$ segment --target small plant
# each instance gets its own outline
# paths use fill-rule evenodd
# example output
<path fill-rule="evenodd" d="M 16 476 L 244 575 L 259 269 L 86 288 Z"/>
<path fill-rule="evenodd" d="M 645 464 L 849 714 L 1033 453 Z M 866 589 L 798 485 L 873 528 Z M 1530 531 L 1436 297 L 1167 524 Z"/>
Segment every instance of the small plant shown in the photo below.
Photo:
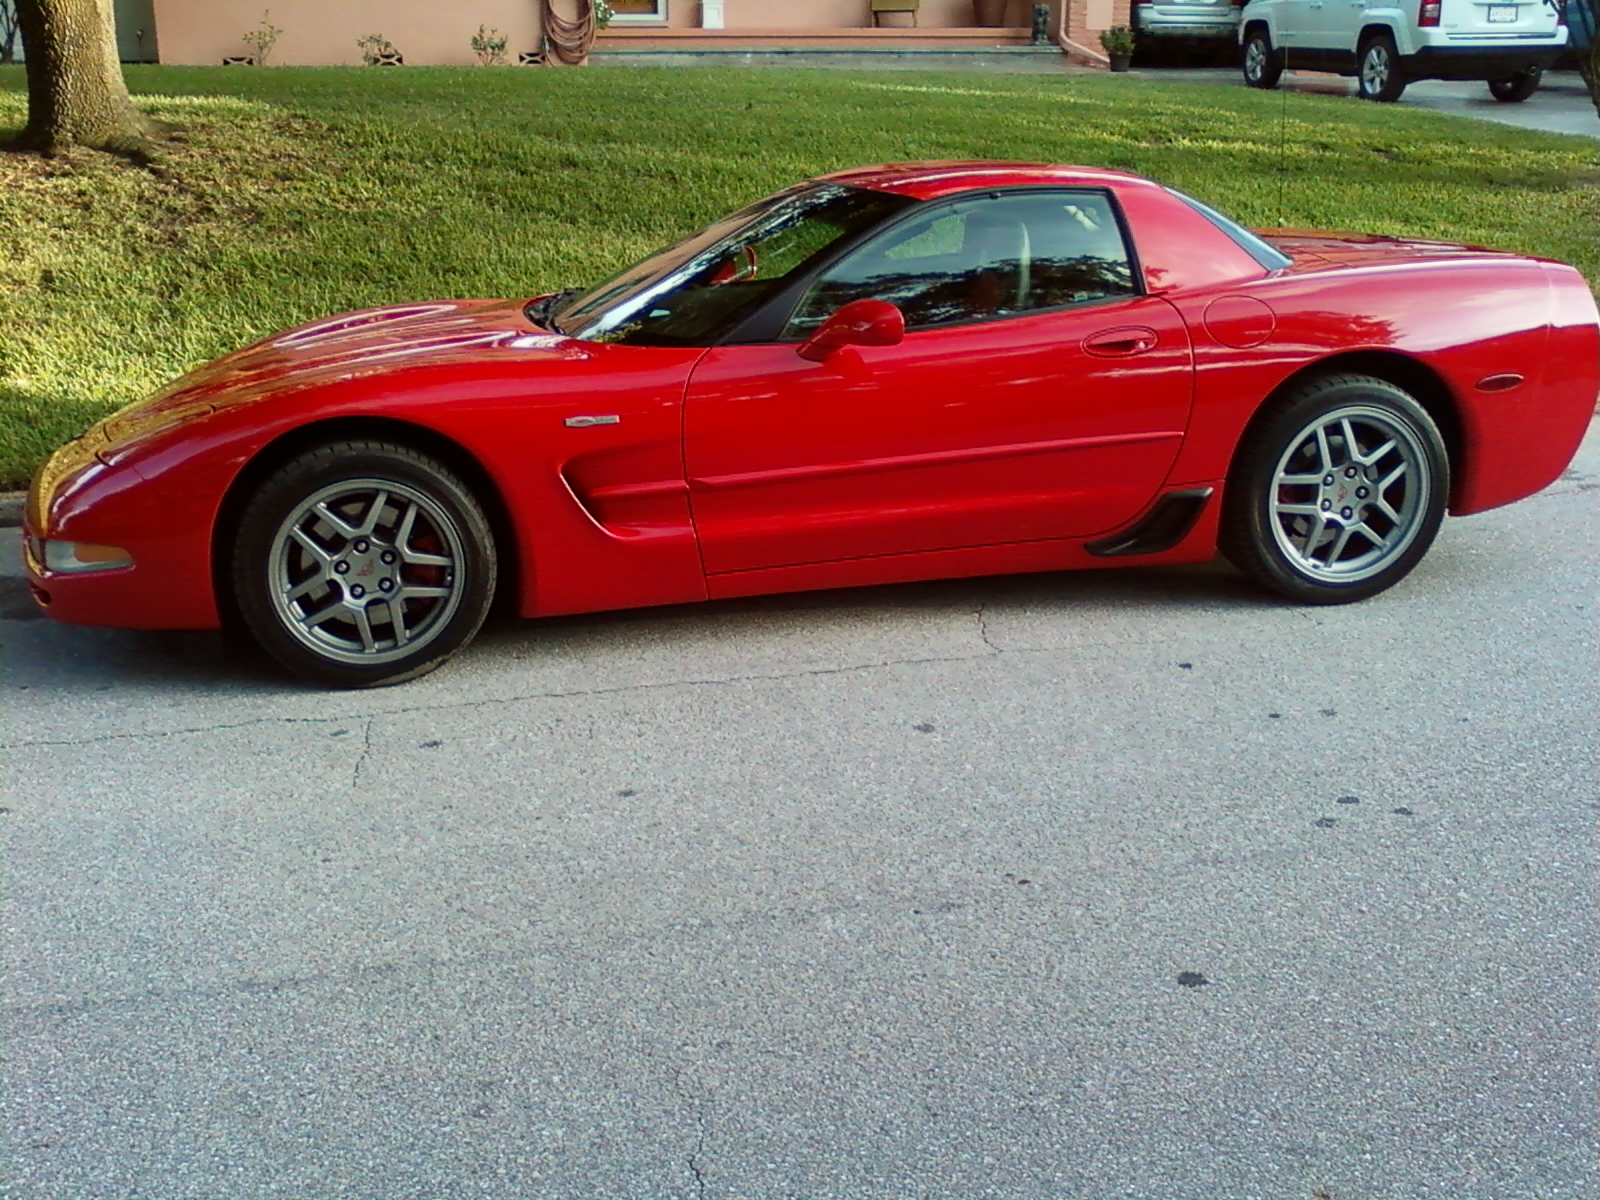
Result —
<path fill-rule="evenodd" d="M 614 12 L 609 0 L 592 0 L 592 5 L 595 25 L 597 29 L 602 30 L 607 29 L 612 20 Z"/>
<path fill-rule="evenodd" d="M 1135 35 L 1129 26 L 1115 26 L 1100 32 L 1099 39 L 1102 47 L 1110 57 L 1130 57 L 1134 49 Z"/>
<path fill-rule="evenodd" d="M 241 40 L 255 50 L 254 58 L 256 65 L 266 67 L 277 40 L 284 30 L 271 24 L 270 19 L 270 10 L 264 10 L 259 27 L 242 35 Z"/>
<path fill-rule="evenodd" d="M 481 24 L 470 40 L 471 48 L 483 66 L 505 65 L 508 38 L 497 29 L 489 28 Z"/>
<path fill-rule="evenodd" d="M 355 44 L 361 49 L 364 63 L 370 66 L 399 64 L 402 60 L 402 56 L 395 46 L 380 34 L 375 33 L 358 38 Z"/>

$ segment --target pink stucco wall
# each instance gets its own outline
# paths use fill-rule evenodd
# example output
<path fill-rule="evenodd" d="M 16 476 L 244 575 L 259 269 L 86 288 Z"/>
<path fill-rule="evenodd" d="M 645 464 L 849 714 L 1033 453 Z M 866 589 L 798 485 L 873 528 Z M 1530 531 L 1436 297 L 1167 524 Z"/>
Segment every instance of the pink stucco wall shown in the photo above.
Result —
<path fill-rule="evenodd" d="M 538 7 L 532 0 L 473 0 L 472 4 L 441 3 L 436 0 L 154 0 L 161 61 L 170 64 L 219 65 L 225 57 L 252 53 L 240 35 L 259 26 L 264 7 L 270 10 L 270 23 L 283 29 L 270 61 L 276 65 L 320 65 L 361 64 L 362 58 L 355 39 L 371 33 L 381 34 L 400 50 L 408 64 L 465 65 L 477 62 L 468 43 L 481 23 L 508 35 L 508 58 L 514 63 L 518 52 L 539 48 Z"/>
<path fill-rule="evenodd" d="M 833 28 L 865 27 L 871 25 L 869 0 L 803 0 L 802 4 L 787 0 L 724 0 L 724 25 L 730 30 Z M 917 20 L 919 27 L 942 28 L 975 26 L 973 0 L 920 0 Z M 668 26 L 675 28 L 694 28 L 701 24 L 701 0 L 668 0 Z M 1027 26 L 1030 22 L 1032 0 L 1008 0 L 1006 23 L 1013 26 Z"/>
<path fill-rule="evenodd" d="M 153 0 L 162 63 L 216 65 L 226 57 L 252 53 L 240 35 L 259 26 L 264 6 L 270 9 L 270 22 L 284 30 L 271 56 L 273 65 L 353 65 L 362 62 L 356 39 L 371 32 L 385 36 L 412 65 L 468 65 L 476 62 L 468 41 L 481 23 L 508 35 L 508 59 L 540 45 L 536 0 L 475 0 L 470 4 L 429 0 Z M 723 0 L 724 27 L 728 32 L 749 31 L 865 28 L 871 24 L 868 0 Z M 921 0 L 917 24 L 924 29 L 973 27 L 973 0 Z M 667 0 L 667 28 L 687 31 L 701 26 L 701 0 Z M 1016 28 L 1029 25 L 1032 0 L 1009 0 L 1005 23 Z M 613 29 L 642 31 L 651 25 L 618 22 Z M 558 11 L 576 12 L 574 0 L 557 0 Z M 904 24 L 898 15 L 885 20 L 887 25 Z"/>

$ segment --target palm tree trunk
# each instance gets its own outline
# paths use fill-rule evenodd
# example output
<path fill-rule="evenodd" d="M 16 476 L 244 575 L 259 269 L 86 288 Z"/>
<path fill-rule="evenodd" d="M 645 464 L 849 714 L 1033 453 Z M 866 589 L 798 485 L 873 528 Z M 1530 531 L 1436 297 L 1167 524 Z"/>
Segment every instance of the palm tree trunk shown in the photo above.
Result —
<path fill-rule="evenodd" d="M 114 31 L 112 0 L 15 0 L 26 59 L 29 100 L 29 120 L 18 141 L 19 148 L 55 153 L 74 145 L 124 153 L 136 153 L 143 149 L 149 126 L 130 101 L 118 58 Z"/>

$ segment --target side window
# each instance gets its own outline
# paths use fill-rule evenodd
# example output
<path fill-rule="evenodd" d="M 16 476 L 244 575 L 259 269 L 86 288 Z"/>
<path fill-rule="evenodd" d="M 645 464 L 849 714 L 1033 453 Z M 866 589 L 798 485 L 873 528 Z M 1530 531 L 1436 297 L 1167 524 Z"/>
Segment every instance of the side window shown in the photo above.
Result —
<path fill-rule="evenodd" d="M 1102 193 L 1061 191 L 992 196 L 940 206 L 900 224 L 856 250 L 826 272 L 801 299 L 785 331 L 784 338 L 803 338 L 843 304 L 862 298 L 884 299 L 902 308 L 909 328 L 928 328 L 1134 294 L 1136 289 L 1131 261 L 1108 196 Z"/>

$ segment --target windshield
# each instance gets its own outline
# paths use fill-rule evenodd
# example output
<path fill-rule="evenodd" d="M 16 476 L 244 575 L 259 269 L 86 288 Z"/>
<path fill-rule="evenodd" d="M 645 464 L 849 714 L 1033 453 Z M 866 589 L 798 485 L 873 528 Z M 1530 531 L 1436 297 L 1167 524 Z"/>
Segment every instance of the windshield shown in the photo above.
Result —
<path fill-rule="evenodd" d="M 559 308 L 553 323 L 561 332 L 587 340 L 642 345 L 704 345 L 836 245 L 914 202 L 904 197 L 828 184 L 804 184 L 758 202 L 659 252 Z"/>

